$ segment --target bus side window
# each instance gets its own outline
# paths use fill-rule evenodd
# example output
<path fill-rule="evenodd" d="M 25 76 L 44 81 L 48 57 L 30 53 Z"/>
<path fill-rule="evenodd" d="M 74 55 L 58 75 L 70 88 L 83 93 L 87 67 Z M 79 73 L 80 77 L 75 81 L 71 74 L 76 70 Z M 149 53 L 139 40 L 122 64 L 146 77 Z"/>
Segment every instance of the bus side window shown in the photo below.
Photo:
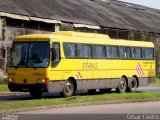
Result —
<path fill-rule="evenodd" d="M 143 48 L 142 51 L 142 55 L 143 59 L 154 59 L 154 49 L 152 48 Z"/>
<path fill-rule="evenodd" d="M 133 47 L 132 50 L 132 55 L 133 59 L 141 59 L 142 57 L 142 49 L 138 47 Z"/>
<path fill-rule="evenodd" d="M 130 47 L 126 47 L 126 58 L 129 59 L 131 58 L 131 48 Z"/>
<path fill-rule="evenodd" d="M 59 64 L 60 60 L 60 44 L 56 42 L 55 41 L 52 45 L 52 67 L 55 67 Z"/>
<path fill-rule="evenodd" d="M 63 45 L 64 53 L 66 58 L 76 58 L 76 44 L 72 43 L 64 43 Z"/>
<path fill-rule="evenodd" d="M 126 58 L 127 57 L 126 48 L 127 47 L 119 47 L 120 54 L 120 58 Z"/>
<path fill-rule="evenodd" d="M 149 59 L 154 59 L 154 49 L 152 48 L 148 48 L 146 52 L 146 58 Z"/>
<path fill-rule="evenodd" d="M 91 45 L 85 44 L 78 44 L 76 45 L 77 51 L 77 56 L 80 58 L 92 58 L 92 51 L 91 53 L 92 49 L 91 51 Z"/>
<path fill-rule="evenodd" d="M 92 54 L 93 58 L 105 58 L 105 46 L 101 45 L 93 45 L 92 48 Z"/>
<path fill-rule="evenodd" d="M 118 58 L 119 56 L 118 47 L 116 46 L 106 46 L 106 57 L 109 58 Z"/>

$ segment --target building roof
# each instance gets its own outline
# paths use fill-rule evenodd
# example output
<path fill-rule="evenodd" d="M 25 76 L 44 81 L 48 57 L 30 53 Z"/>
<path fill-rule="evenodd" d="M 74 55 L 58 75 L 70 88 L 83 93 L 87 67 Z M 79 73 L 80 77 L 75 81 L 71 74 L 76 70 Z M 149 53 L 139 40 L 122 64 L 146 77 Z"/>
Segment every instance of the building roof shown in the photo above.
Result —
<path fill-rule="evenodd" d="M 133 4 L 128 3 L 115 0 L 1 0 L 0 3 L 0 16 L 5 16 L 20 19 L 31 20 L 48 22 L 49 23 L 57 23 L 61 24 L 63 22 L 69 22 L 74 24 L 75 26 L 83 24 L 88 25 L 95 26 L 95 29 L 99 27 L 106 27 L 123 29 L 136 30 L 143 31 L 160 33 L 160 10 L 147 7 L 139 5 Z"/>

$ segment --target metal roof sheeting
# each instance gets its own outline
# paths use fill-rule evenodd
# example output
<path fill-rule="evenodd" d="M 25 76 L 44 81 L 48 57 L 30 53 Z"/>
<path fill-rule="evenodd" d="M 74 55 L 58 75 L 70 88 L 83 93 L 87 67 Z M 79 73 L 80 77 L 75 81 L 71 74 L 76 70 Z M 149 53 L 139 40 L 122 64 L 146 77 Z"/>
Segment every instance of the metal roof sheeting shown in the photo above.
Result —
<path fill-rule="evenodd" d="M 0 13 L 4 13 L 0 15 L 1 16 L 5 16 L 15 18 L 17 17 L 12 15 L 18 15 L 18 17 L 16 18 L 22 19 L 26 19 L 42 21 L 45 20 L 44 22 L 55 23 L 60 23 L 61 25 L 61 21 L 70 22 L 76 24 L 80 24 L 84 26 L 86 25 L 95 26 L 107 27 L 124 29 L 139 30 L 150 32 L 155 32 L 160 33 L 160 10 L 156 9 L 149 8 L 144 6 L 133 4 L 128 3 L 115 0 L 1 0 L 0 3 Z M 31 18 L 37 18 L 35 19 L 29 19 Z"/>

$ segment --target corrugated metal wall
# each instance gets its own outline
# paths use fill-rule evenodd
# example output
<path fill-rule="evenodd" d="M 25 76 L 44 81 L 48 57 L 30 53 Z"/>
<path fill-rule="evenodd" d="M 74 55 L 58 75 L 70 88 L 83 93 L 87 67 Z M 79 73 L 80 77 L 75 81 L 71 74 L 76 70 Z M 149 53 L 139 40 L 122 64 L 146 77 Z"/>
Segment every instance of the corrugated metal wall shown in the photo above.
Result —
<path fill-rule="evenodd" d="M 86 32 L 90 32 L 108 34 L 111 38 L 122 39 L 132 40 L 145 41 L 150 41 L 155 43 L 156 49 L 157 68 L 157 75 L 160 76 L 160 52 L 159 54 L 160 48 L 160 34 L 152 33 L 148 33 L 144 31 L 137 31 L 121 29 L 109 28 L 103 28 L 96 30 L 97 29 L 82 28 L 84 27 L 77 28 L 71 23 L 63 23 L 58 25 L 58 26 L 54 24 L 49 24 L 41 22 L 32 21 L 31 23 L 25 21 L 8 18 L 2 18 L 1 16 L 0 21 L 0 68 L 4 70 L 8 67 L 10 58 L 10 48 L 12 44 L 12 42 L 15 37 L 16 36 L 20 35 L 37 33 L 38 34 L 45 33 L 49 33 L 55 31 L 55 29 L 55 27 L 59 28 L 57 29 L 56 30 L 66 31 L 67 30 L 79 31 Z"/>

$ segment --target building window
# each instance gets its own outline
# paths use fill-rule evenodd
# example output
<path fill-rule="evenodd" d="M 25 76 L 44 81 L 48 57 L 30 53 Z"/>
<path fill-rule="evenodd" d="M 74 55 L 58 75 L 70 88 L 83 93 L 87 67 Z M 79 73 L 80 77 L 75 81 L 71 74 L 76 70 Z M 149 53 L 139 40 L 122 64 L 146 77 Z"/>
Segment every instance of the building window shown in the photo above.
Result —
<path fill-rule="evenodd" d="M 118 33 L 118 38 L 120 39 L 124 39 L 128 40 L 128 31 L 123 30 L 119 30 Z"/>
<path fill-rule="evenodd" d="M 108 29 L 108 34 L 110 38 L 114 38 L 117 39 L 118 37 L 118 30 L 116 29 Z"/>
<path fill-rule="evenodd" d="M 50 31 L 54 32 L 55 30 L 55 24 L 48 23 L 40 22 L 39 23 L 39 29 L 41 30 Z"/>
<path fill-rule="evenodd" d="M 22 28 L 22 20 L 19 20 L 10 18 L 6 18 L 6 26 L 13 27 L 17 27 Z"/>
<path fill-rule="evenodd" d="M 3 58 L 6 58 L 6 49 L 2 49 L 2 54 Z"/>
<path fill-rule="evenodd" d="M 36 21 L 23 21 L 23 27 L 25 28 L 38 30 L 38 22 Z"/>

